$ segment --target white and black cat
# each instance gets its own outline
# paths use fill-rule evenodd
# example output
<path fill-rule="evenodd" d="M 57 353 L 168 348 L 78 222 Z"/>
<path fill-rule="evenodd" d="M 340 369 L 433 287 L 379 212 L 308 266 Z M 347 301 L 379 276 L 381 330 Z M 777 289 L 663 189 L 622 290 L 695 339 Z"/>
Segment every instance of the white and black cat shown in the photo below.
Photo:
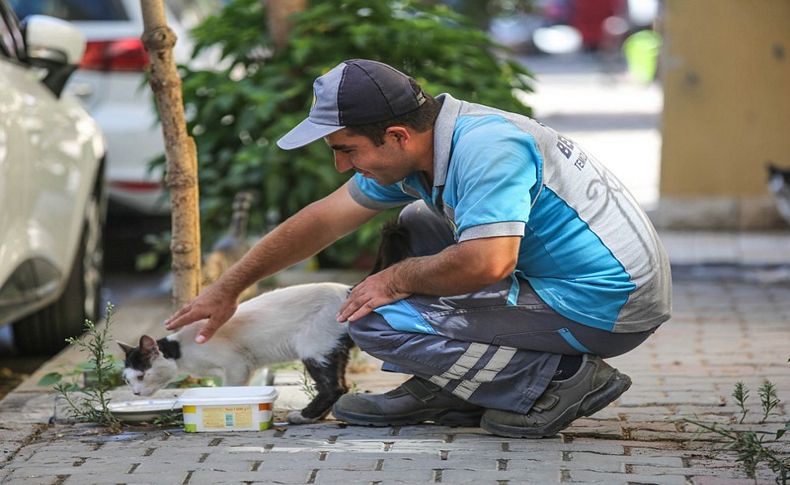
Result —
<path fill-rule="evenodd" d="M 305 408 L 288 414 L 288 421 L 295 424 L 314 422 L 326 416 L 334 403 L 348 390 L 345 373 L 352 341 L 347 332 L 347 325 L 336 322 L 336 316 L 351 287 L 335 283 L 314 283 L 288 287 L 265 293 L 240 304 L 232 318 L 221 327 L 209 342 L 199 345 L 193 342 L 201 322 L 183 328 L 177 332 L 159 340 L 145 335 L 140 338 L 138 348 L 119 342 L 125 354 L 124 377 L 137 395 L 150 396 L 183 373 L 220 376 L 224 385 L 232 386 L 247 385 L 254 371 L 262 367 L 277 363 L 301 360 L 315 383 L 317 394 Z M 382 230 L 382 240 L 372 274 L 408 256 L 409 236 L 405 228 L 391 223 Z"/>
<path fill-rule="evenodd" d="M 790 169 L 786 169 L 780 168 L 772 164 L 768 164 L 767 168 L 768 172 L 768 187 L 773 196 L 778 212 L 789 225 L 790 223 Z"/>

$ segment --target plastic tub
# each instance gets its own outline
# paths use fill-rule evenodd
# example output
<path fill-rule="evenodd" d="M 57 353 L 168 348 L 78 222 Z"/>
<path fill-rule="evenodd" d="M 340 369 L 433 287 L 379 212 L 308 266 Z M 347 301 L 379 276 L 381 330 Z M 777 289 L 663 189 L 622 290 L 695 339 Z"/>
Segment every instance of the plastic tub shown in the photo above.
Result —
<path fill-rule="evenodd" d="M 184 426 L 185 432 L 245 431 L 263 430 L 271 428 L 273 415 L 273 404 L 277 396 L 277 391 L 271 386 L 247 386 L 245 387 L 208 387 L 187 389 L 181 396 L 179 402 L 183 407 Z"/>

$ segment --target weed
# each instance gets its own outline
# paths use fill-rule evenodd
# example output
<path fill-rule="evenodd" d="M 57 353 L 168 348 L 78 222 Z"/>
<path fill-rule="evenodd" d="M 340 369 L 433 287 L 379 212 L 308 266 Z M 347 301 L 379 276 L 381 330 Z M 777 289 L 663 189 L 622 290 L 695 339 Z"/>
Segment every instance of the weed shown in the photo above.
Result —
<path fill-rule="evenodd" d="M 742 381 L 736 382 L 736 384 L 732 395 L 736 401 L 740 408 L 742 414 L 739 420 L 739 424 L 742 424 L 748 412 L 747 408 L 745 403 L 748 398 L 749 390 L 747 389 Z"/>
<path fill-rule="evenodd" d="M 117 373 L 117 367 L 116 360 L 107 352 L 108 347 L 109 331 L 112 321 L 114 307 L 109 301 L 106 307 L 106 323 L 102 327 L 87 319 L 84 324 L 85 334 L 82 338 L 70 338 L 66 341 L 71 345 L 89 354 L 88 366 L 91 370 L 92 379 L 86 379 L 84 387 L 75 386 L 73 382 L 57 382 L 54 387 L 67 404 L 70 416 L 79 421 L 93 422 L 114 430 L 120 430 L 120 422 L 110 411 L 108 406 L 110 401 L 108 394 L 109 390 L 115 387 L 114 377 Z"/>
<path fill-rule="evenodd" d="M 790 421 L 786 422 L 784 427 L 775 431 L 755 430 L 748 430 L 744 431 L 733 429 L 718 423 L 708 423 L 687 418 L 683 420 L 697 426 L 701 430 L 712 432 L 724 438 L 725 444 L 717 451 L 726 451 L 735 453 L 737 462 L 742 465 L 748 477 L 754 479 L 758 465 L 763 463 L 775 473 L 775 481 L 780 484 L 787 485 L 790 478 L 790 457 L 783 456 L 775 450 L 780 449 L 779 442 L 790 428 Z M 765 380 L 758 390 L 761 402 L 763 416 L 757 424 L 763 424 L 776 406 L 780 404 L 774 384 Z M 741 416 L 737 424 L 742 424 L 748 412 L 746 402 L 749 396 L 749 391 L 742 382 L 738 382 L 732 394 L 740 408 Z"/>
<path fill-rule="evenodd" d="M 306 367 L 302 366 L 302 373 L 300 381 L 301 389 L 311 400 L 315 398 L 318 393 L 313 380 L 310 376 Z"/>
<path fill-rule="evenodd" d="M 770 413 L 780 402 L 777 396 L 775 385 L 766 379 L 758 389 L 758 394 L 761 399 L 761 403 L 763 411 L 763 416 L 759 423 L 762 424 L 766 421 Z"/>
<path fill-rule="evenodd" d="M 182 411 L 180 409 L 176 409 L 164 413 L 158 416 L 153 420 L 151 424 L 158 427 L 162 428 L 167 427 L 180 427 L 184 424 Z"/>

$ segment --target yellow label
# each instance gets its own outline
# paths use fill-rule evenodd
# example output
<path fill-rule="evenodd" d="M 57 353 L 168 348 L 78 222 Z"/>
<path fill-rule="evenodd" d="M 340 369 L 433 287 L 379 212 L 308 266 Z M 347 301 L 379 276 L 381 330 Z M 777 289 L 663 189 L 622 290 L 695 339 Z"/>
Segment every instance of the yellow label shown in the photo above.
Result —
<path fill-rule="evenodd" d="M 252 428 L 253 410 L 251 405 L 240 405 L 238 406 L 229 406 L 207 407 L 203 407 L 202 422 L 203 428 L 207 429 Z"/>
<path fill-rule="evenodd" d="M 187 405 L 183 406 L 183 413 L 192 413 L 192 414 L 196 413 L 196 406 L 192 405 Z"/>

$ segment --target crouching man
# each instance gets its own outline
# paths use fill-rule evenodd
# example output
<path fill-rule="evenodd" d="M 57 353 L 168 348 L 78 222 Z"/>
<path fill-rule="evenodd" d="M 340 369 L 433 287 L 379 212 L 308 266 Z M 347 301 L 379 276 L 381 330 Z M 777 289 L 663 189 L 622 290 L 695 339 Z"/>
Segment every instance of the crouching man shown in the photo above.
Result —
<path fill-rule="evenodd" d="M 260 241 L 240 262 L 168 322 L 170 329 L 209 317 L 198 339 L 207 339 L 233 314 L 237 294 L 253 282 L 315 253 L 356 228 L 382 210 L 405 205 L 399 220 L 410 230 L 413 256 L 369 277 L 354 288 L 337 318 L 349 322 L 349 332 L 360 348 L 386 362 L 384 369 L 411 374 L 412 378 L 388 393 L 344 395 L 332 408 L 336 418 L 356 425 L 407 425 L 426 421 L 456 425 L 478 425 L 495 435 L 534 438 L 553 435 L 578 419 L 604 408 L 629 388 L 631 379 L 602 360 L 628 352 L 646 340 L 670 314 L 671 274 L 666 254 L 648 218 L 622 184 L 600 162 L 569 139 L 527 117 L 455 99 L 449 93 L 432 98 L 413 79 L 387 65 L 369 60 L 346 60 L 314 82 L 315 102 L 307 118 L 277 142 L 282 149 L 295 149 L 322 138 L 334 152 L 336 170 L 356 172 L 339 190 L 301 210 Z"/>

